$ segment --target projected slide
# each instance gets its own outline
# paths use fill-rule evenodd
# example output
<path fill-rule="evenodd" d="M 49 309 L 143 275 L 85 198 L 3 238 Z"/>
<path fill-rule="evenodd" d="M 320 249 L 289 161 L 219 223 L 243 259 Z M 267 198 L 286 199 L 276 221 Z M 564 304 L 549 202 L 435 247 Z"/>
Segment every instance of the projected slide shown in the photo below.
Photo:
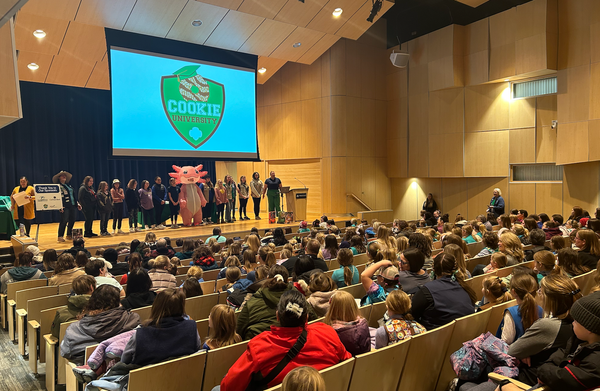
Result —
<path fill-rule="evenodd" d="M 156 156 L 253 159 L 257 158 L 255 70 L 193 60 L 162 56 L 155 54 L 111 47 L 110 58 L 112 105 L 112 134 L 113 156 Z"/>

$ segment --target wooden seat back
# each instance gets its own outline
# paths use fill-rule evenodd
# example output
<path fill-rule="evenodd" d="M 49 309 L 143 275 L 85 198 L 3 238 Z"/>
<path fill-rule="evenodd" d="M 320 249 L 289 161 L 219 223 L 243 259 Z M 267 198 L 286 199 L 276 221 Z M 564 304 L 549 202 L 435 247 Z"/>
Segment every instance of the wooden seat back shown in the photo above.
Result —
<path fill-rule="evenodd" d="M 434 390 L 437 383 L 437 377 L 446 358 L 444 355 L 447 350 L 452 332 L 454 327 L 454 322 L 428 332 L 414 336 L 411 339 L 408 355 L 410 359 L 405 362 L 397 391 Z"/>
<path fill-rule="evenodd" d="M 398 343 L 356 356 L 352 380 L 348 391 L 379 390 L 396 390 L 398 386 L 401 374 L 406 361 L 411 341 L 411 337 Z M 383 368 L 388 368 L 388 370 L 380 370 Z"/>
<path fill-rule="evenodd" d="M 586 273 L 572 278 L 572 281 L 576 283 L 581 291 L 583 295 L 587 295 L 593 286 L 593 284 L 589 285 L 589 280 L 594 281 L 594 277 L 597 271 L 593 270 L 591 271 Z"/>
<path fill-rule="evenodd" d="M 486 255 L 486 256 L 471 258 L 466 261 L 466 267 L 469 272 L 472 273 L 475 267 L 480 264 L 487 265 L 489 264 L 491 259 L 491 255 Z M 473 255 L 475 254 L 470 254 Z"/>
<path fill-rule="evenodd" d="M 39 320 L 40 328 L 39 334 L 40 338 L 40 342 L 39 363 L 45 363 L 46 357 L 46 344 L 44 343 L 43 336 L 51 333 L 51 329 L 54 318 L 55 320 L 56 311 L 60 309 L 64 309 L 68 307 L 66 305 L 62 306 L 59 306 L 46 309 L 40 311 L 40 322 Z M 31 357 L 31 351 L 30 354 Z"/>
<path fill-rule="evenodd" d="M 463 343 L 471 340 L 486 332 L 487 327 L 491 313 L 492 307 L 483 311 L 456 319 L 454 327 L 444 358 L 445 358 L 439 376 L 436 391 L 446 391 L 449 382 L 456 376 L 449 359 L 450 355 L 461 348 Z"/>
<path fill-rule="evenodd" d="M 372 309 L 372 304 L 369 304 L 358 308 L 360 316 L 364 318 L 368 322 L 370 318 L 370 316 Z"/>
<path fill-rule="evenodd" d="M 215 292 L 215 288 L 216 282 L 215 280 L 206 281 L 205 279 L 205 281 L 200 283 L 200 285 L 202 289 L 204 295 L 211 294 Z"/>
<path fill-rule="evenodd" d="M 216 280 L 220 271 L 220 269 L 213 269 L 215 270 L 211 270 L 204 272 L 202 277 L 205 281 L 209 281 Z"/>
<path fill-rule="evenodd" d="M 200 370 L 206 365 L 207 354 L 204 350 L 200 352 L 160 363 L 147 366 L 134 370 L 129 373 L 129 377 L 128 390 L 135 391 L 143 391 L 182 390 L 197 389 L 198 385 L 203 383 L 204 371 Z"/>
<path fill-rule="evenodd" d="M 206 319 L 209 315 L 212 308 L 213 307 L 218 304 L 219 294 L 215 293 L 205 294 L 204 295 L 187 299 L 185 307 L 186 313 L 191 319 L 197 320 Z"/>
<path fill-rule="evenodd" d="M 516 267 L 520 266 L 524 266 L 533 269 L 534 265 L 534 261 L 527 261 L 529 262 L 518 263 L 520 264 L 505 267 L 498 270 L 497 269 L 496 275 L 499 277 L 505 277 L 509 275 L 513 272 Z"/>
<path fill-rule="evenodd" d="M 593 274 L 588 278 L 586 280 L 586 285 L 582 287 L 580 285 L 580 289 L 581 289 L 584 296 L 589 294 L 591 291 L 596 285 L 597 284 L 595 279 L 597 274 L 597 270 L 593 270 L 589 272 L 589 273 Z"/>
<path fill-rule="evenodd" d="M 348 391 L 355 363 L 355 358 L 351 358 L 338 364 L 319 371 L 325 382 L 327 391 Z"/>
<path fill-rule="evenodd" d="M 360 299 L 366 295 L 366 291 L 361 283 L 340 288 L 339 290 L 344 290 L 350 293 L 355 298 Z"/>
<path fill-rule="evenodd" d="M 479 275 L 465 280 L 465 283 L 471 287 L 475 292 L 481 292 L 482 284 L 483 280 L 484 280 L 491 276 L 496 276 L 496 272 L 495 272 Z"/>
<path fill-rule="evenodd" d="M 467 245 L 468 247 L 468 251 L 471 256 L 475 256 L 477 254 L 485 247 L 483 243 L 484 242 L 475 242 L 477 243 L 472 243 Z"/>
<path fill-rule="evenodd" d="M 68 284 L 63 284 L 58 286 L 58 294 L 68 294 L 70 293 L 72 288 L 72 284 L 70 283 Z"/>
<path fill-rule="evenodd" d="M 387 310 L 386 303 L 384 302 L 380 302 L 373 304 L 369 319 L 369 327 L 377 328 L 380 326 L 379 325 L 378 321 L 383 318 Z"/>
<path fill-rule="evenodd" d="M 491 309 L 492 310 L 490 316 L 486 330 L 495 335 L 497 331 L 503 317 L 506 309 L 513 306 L 517 304 L 516 300 L 512 300 L 505 303 L 493 306 Z"/>
<path fill-rule="evenodd" d="M 45 345 L 42 336 L 46 334 L 50 333 L 52 321 L 54 317 L 46 322 L 46 329 L 42 328 L 42 312 L 49 309 L 56 311 L 56 307 L 62 308 L 68 304 L 67 295 L 51 296 L 29 300 L 27 303 L 27 342 L 29 354 L 29 366 L 33 373 L 37 373 L 37 365 L 38 357 L 41 363 L 45 362 Z"/>
<path fill-rule="evenodd" d="M 24 281 L 14 282 L 7 284 L 7 300 L 15 300 L 17 291 L 34 288 L 47 286 L 47 279 L 36 279 L 34 280 L 28 280 Z"/>
<path fill-rule="evenodd" d="M 197 320 L 196 323 L 198 333 L 201 341 L 203 342 L 207 339 L 209 331 L 209 328 L 208 319 L 204 319 L 200 320 Z"/>
<path fill-rule="evenodd" d="M 202 391 L 211 391 L 215 386 L 219 385 L 229 369 L 245 351 L 247 347 L 248 341 L 244 341 L 239 343 L 208 351 L 206 359 L 205 374 L 202 386 Z M 198 385 L 197 383 L 195 387 L 197 389 Z"/>
<path fill-rule="evenodd" d="M 358 254 L 354 256 L 353 260 L 353 264 L 356 266 L 358 265 L 367 264 L 368 262 L 368 257 L 366 253 L 361 253 L 363 254 Z"/>
<path fill-rule="evenodd" d="M 187 275 L 185 274 L 181 274 L 183 275 L 177 275 L 175 276 L 176 280 L 176 286 L 178 287 L 187 279 Z"/>
<path fill-rule="evenodd" d="M 16 292 L 16 300 L 15 298 L 16 305 L 16 309 L 27 309 L 27 302 L 30 300 L 46 297 L 50 296 L 57 295 L 58 291 L 57 286 L 44 286 L 40 287 L 21 290 Z"/>

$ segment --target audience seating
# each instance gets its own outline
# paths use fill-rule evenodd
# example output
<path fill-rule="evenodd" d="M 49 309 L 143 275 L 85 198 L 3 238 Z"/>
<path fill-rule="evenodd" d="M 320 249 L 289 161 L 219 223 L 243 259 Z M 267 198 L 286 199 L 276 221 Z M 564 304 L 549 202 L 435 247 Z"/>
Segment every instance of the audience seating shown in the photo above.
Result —
<path fill-rule="evenodd" d="M 41 286 L 43 287 L 31 288 L 17 291 L 15 297 L 15 310 L 17 317 L 17 326 L 14 338 L 18 340 L 19 349 L 20 355 L 25 355 L 25 327 L 27 315 L 27 302 L 30 300 L 44 297 L 56 295 L 58 290 L 57 286 Z"/>
<path fill-rule="evenodd" d="M 350 384 L 349 391 L 362 391 L 366 390 L 393 391 L 397 390 L 403 368 L 407 360 L 407 356 L 412 339 L 410 338 L 401 342 L 376 350 L 356 356 L 352 378 Z M 381 370 L 386 367 L 389 370 Z"/>
<path fill-rule="evenodd" d="M 595 284 L 594 278 L 597 271 L 593 270 L 587 273 L 571 278 L 580 288 L 583 295 L 587 295 Z"/>
<path fill-rule="evenodd" d="M 196 389 L 203 383 L 205 371 L 198 368 L 204 368 L 207 361 L 208 356 L 207 352 L 199 352 L 194 354 L 137 369 L 130 372 L 129 379 L 128 390 L 133 391 L 160 391 L 169 389 L 176 390 L 187 390 Z"/>
<path fill-rule="evenodd" d="M 379 302 L 372 305 L 372 310 L 371 308 L 369 319 L 368 317 L 369 325 L 370 327 L 377 328 L 379 327 L 379 320 L 383 318 L 385 313 L 386 313 L 387 309 L 385 301 L 381 302 Z"/>
<path fill-rule="evenodd" d="M 472 273 L 477 265 L 482 264 L 487 266 L 490 262 L 491 258 L 491 254 L 486 256 L 478 257 L 471 258 L 467 260 L 466 261 L 466 267 L 469 272 Z"/>
<path fill-rule="evenodd" d="M 4 297 L 0 297 L 0 300 L 5 303 L 6 319 L 4 326 L 4 328 L 8 327 L 10 341 L 14 341 L 15 337 L 16 317 L 16 304 L 15 300 L 17 291 L 32 288 L 39 287 L 47 285 L 47 279 L 37 279 L 35 280 L 29 280 L 11 283 L 7 284 L 7 293 Z"/>
<path fill-rule="evenodd" d="M 220 384 L 221 381 L 226 374 L 228 370 L 246 350 L 248 341 L 244 341 L 239 343 L 232 345 L 208 351 L 206 359 L 206 366 L 204 371 L 205 375 L 202 385 L 202 391 L 210 391 L 214 387 Z M 199 389 L 199 384 L 196 384 L 194 388 Z"/>
<path fill-rule="evenodd" d="M 40 339 L 43 335 L 49 333 L 54 316 L 49 320 L 45 321 L 46 330 L 42 329 L 43 317 L 43 311 L 49 309 L 54 310 L 54 315 L 58 306 L 67 306 L 67 295 L 56 295 L 37 299 L 29 300 L 27 304 L 27 343 L 29 358 L 29 366 L 33 373 L 37 373 L 37 362 L 39 357 L 41 363 L 45 362 L 45 344 Z"/>
<path fill-rule="evenodd" d="M 505 310 L 517 304 L 516 300 L 512 300 L 505 303 L 500 304 L 492 307 L 491 310 L 490 316 L 486 330 L 492 334 L 495 335 L 499 326 L 504 315 Z"/>
<path fill-rule="evenodd" d="M 508 379 L 512 382 L 511 383 L 518 387 L 522 390 L 528 390 L 532 387 L 515 379 L 509 379 L 510 378 L 492 372 L 488 374 L 489 379 L 490 379 L 497 383 L 505 379 Z M 540 391 L 547 391 L 548 389 L 545 385 L 540 387 L 535 390 Z"/>

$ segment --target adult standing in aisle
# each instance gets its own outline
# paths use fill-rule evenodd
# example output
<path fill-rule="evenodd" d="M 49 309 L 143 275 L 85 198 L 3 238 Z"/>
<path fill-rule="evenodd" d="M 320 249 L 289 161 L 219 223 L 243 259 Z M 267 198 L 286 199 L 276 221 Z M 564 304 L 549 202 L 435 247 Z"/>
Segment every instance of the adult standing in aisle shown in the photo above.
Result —
<path fill-rule="evenodd" d="M 60 211 L 61 215 L 61 219 L 58 230 L 58 242 L 65 242 L 64 234 L 66 229 L 66 239 L 70 241 L 72 238 L 72 230 L 75 222 L 77 210 L 81 210 L 82 208 L 75 198 L 75 192 L 73 188 L 69 183 L 73 175 L 65 171 L 61 171 L 52 178 L 53 183 L 59 184 L 61 193 L 63 207 Z"/>
<path fill-rule="evenodd" d="M 260 175 L 258 172 L 254 172 L 252 176 L 252 180 L 250 183 L 250 188 L 251 194 L 253 201 L 255 217 L 256 221 L 261 219 L 259 215 L 260 213 L 260 203 L 264 185 L 260 179 Z"/>
<path fill-rule="evenodd" d="M 99 235 L 92 232 L 93 221 L 95 216 L 97 201 L 96 193 L 93 189 L 93 176 L 86 176 L 83 181 L 79 189 L 78 198 L 80 204 L 85 218 L 84 231 L 84 237 L 95 237 Z"/>
<path fill-rule="evenodd" d="M 263 189 L 263 199 L 266 193 L 268 201 L 268 212 L 276 211 L 277 213 L 281 211 L 280 204 L 280 190 L 282 186 L 281 179 L 277 178 L 274 171 L 270 171 L 270 177 L 265 181 L 265 185 Z"/>
<path fill-rule="evenodd" d="M 124 211 L 123 212 L 124 193 L 123 189 L 119 187 L 121 186 L 119 179 L 114 179 L 112 183 L 111 194 L 113 202 L 113 227 L 112 234 L 114 235 L 115 233 L 124 234 L 124 233 L 121 229 L 122 222 Z"/>
<path fill-rule="evenodd" d="M 155 214 L 155 221 L 157 229 L 164 229 L 165 227 L 162 223 L 162 215 L 166 198 L 166 194 L 167 192 L 166 188 L 162 183 L 161 177 L 158 176 L 154 178 L 155 182 L 152 188 L 152 196 Z"/>
<path fill-rule="evenodd" d="M 493 196 L 490 202 L 487 212 L 495 213 L 494 214 L 496 218 L 505 213 L 505 203 L 503 198 L 501 194 L 501 190 L 498 188 L 493 189 Z"/>
<path fill-rule="evenodd" d="M 35 194 L 33 187 L 29 185 L 27 178 L 23 176 L 20 179 L 20 186 L 15 187 L 11 195 L 11 202 L 13 209 L 13 217 L 17 225 L 24 224 L 26 236 L 30 235 L 31 222 L 35 217 L 35 210 L 34 206 Z M 13 197 L 16 193 L 26 192 L 25 199 L 30 199 L 29 203 L 22 206 L 17 206 Z"/>

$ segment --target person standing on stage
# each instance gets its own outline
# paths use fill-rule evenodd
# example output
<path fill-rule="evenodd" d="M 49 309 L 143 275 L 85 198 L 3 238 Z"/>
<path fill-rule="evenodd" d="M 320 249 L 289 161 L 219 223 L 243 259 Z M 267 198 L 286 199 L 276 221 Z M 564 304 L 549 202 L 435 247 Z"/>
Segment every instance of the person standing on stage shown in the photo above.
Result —
<path fill-rule="evenodd" d="M 97 200 L 96 194 L 93 189 L 93 177 L 89 176 L 86 176 L 83 181 L 79 189 L 78 195 L 78 199 L 82 209 L 85 218 L 84 231 L 84 237 L 94 237 L 99 236 L 92 232 L 92 228 L 93 222 L 95 215 Z"/>
<path fill-rule="evenodd" d="M 17 225 L 24 224 L 26 236 L 30 235 L 31 222 L 35 217 L 35 210 L 34 206 L 35 194 L 33 187 L 28 184 L 28 179 L 24 176 L 20 178 L 20 186 L 15 187 L 11 195 L 11 203 L 13 210 L 13 217 Z M 30 199 L 29 203 L 22 206 L 17 206 L 13 197 L 16 193 L 26 192 L 25 199 Z"/>
<path fill-rule="evenodd" d="M 228 202 L 227 200 L 226 189 L 223 184 L 222 180 L 218 180 L 215 189 L 215 197 L 217 209 L 217 223 L 223 224 L 225 223 L 223 215 L 224 215 L 224 210 L 225 206 Z"/>
<path fill-rule="evenodd" d="M 63 209 L 60 209 L 61 219 L 58 230 L 58 242 L 65 242 L 64 234 L 66 227 L 67 240 L 72 240 L 72 230 L 75 222 L 77 210 L 81 210 L 82 208 L 75 198 L 75 193 L 73 188 L 69 183 L 72 177 L 70 173 L 65 171 L 61 171 L 52 178 L 53 183 L 60 185 Z"/>
<path fill-rule="evenodd" d="M 501 191 L 499 188 L 495 188 L 493 192 L 493 197 L 490 202 L 487 212 L 489 212 L 494 213 L 494 214 L 496 218 L 505 213 L 505 203 L 503 198 L 501 195 Z"/>
<path fill-rule="evenodd" d="M 262 195 L 264 199 L 265 193 L 266 193 L 268 201 L 268 212 L 275 211 L 278 213 L 281 211 L 280 204 L 280 190 L 282 186 L 281 180 L 275 176 L 275 172 L 271 170 L 270 177 L 265 182 Z"/>
<path fill-rule="evenodd" d="M 235 208 L 236 188 L 234 181 L 230 175 L 226 175 L 224 181 L 224 185 L 226 193 L 227 201 L 225 208 L 225 219 L 226 223 L 232 223 L 235 219 Z"/>
<path fill-rule="evenodd" d="M 125 194 L 125 203 L 126 201 L 129 217 L 129 221 L 130 233 L 138 232 L 142 231 L 138 227 L 138 214 L 140 206 L 140 198 L 139 194 L 136 190 L 137 185 L 137 181 L 135 179 L 131 179 L 128 183 L 127 188 Z"/>
<path fill-rule="evenodd" d="M 177 221 L 180 207 L 179 202 L 179 198 L 180 188 L 176 184 L 176 179 L 172 177 L 169 181 L 170 186 L 168 187 L 168 191 L 167 195 L 169 199 L 170 214 L 171 224 L 171 228 L 175 229 L 178 228 Z"/>
<path fill-rule="evenodd" d="M 261 219 L 259 215 L 260 213 L 260 206 L 261 196 L 263 192 L 263 187 L 264 187 L 263 183 L 260 179 L 260 175 L 258 172 L 254 172 L 252 176 L 252 180 L 250 184 L 251 195 L 253 199 L 254 211 L 256 221 Z"/>
<path fill-rule="evenodd" d="M 203 223 L 208 224 L 213 224 L 212 217 L 215 200 L 215 189 L 213 184 L 209 175 L 208 175 L 203 178 L 206 182 L 199 185 L 207 202 L 202 211 L 203 219 Z"/>
<path fill-rule="evenodd" d="M 123 212 L 124 192 L 122 188 L 120 188 L 120 182 L 118 179 L 114 179 L 112 183 L 111 193 L 111 197 L 113 201 L 113 227 L 112 234 L 114 235 L 116 233 L 123 234 L 125 233 L 121 230 L 121 226 L 123 217 Z"/>
<path fill-rule="evenodd" d="M 166 195 L 167 191 L 165 186 L 161 184 L 163 183 L 161 179 L 158 175 L 155 179 L 155 183 L 152 188 L 152 196 L 155 214 L 156 229 L 163 229 L 166 227 L 161 223 L 163 222 L 162 217 L 165 201 L 167 199 Z"/>
<path fill-rule="evenodd" d="M 240 216 L 240 220 L 250 220 L 247 216 L 247 206 L 249 195 L 249 187 L 246 180 L 246 176 L 240 176 L 240 182 L 238 185 L 239 198 L 240 202 L 239 212 Z M 243 212 L 244 218 L 242 215 Z"/>
<path fill-rule="evenodd" d="M 108 183 L 104 181 L 101 181 L 97 192 L 98 210 L 100 217 L 100 236 L 110 236 L 108 229 L 108 221 L 111 213 L 113 209 L 113 202 L 108 189 Z"/>
<path fill-rule="evenodd" d="M 149 180 L 142 180 L 140 188 L 138 191 L 140 198 L 140 205 L 142 213 L 143 218 L 142 227 L 142 231 L 153 229 L 155 228 L 154 215 L 154 205 L 152 199 L 152 191 L 149 184 Z M 144 227 L 147 226 L 147 228 Z"/>

